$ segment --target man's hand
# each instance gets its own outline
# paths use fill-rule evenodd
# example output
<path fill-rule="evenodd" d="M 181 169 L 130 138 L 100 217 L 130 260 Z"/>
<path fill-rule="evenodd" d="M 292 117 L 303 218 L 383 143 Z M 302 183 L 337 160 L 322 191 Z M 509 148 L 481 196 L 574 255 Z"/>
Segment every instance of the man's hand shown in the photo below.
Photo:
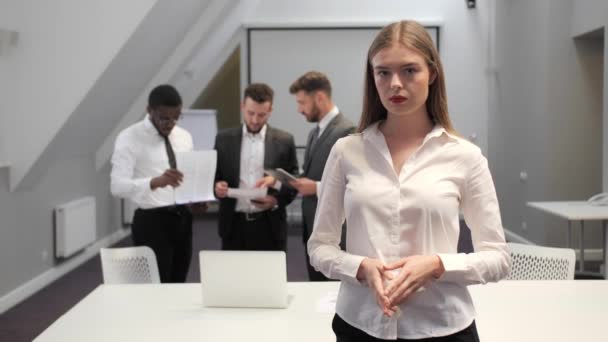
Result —
<path fill-rule="evenodd" d="M 385 271 L 385 266 L 379 259 L 365 258 L 360 265 L 356 276 L 358 281 L 366 282 L 369 288 L 374 292 L 377 303 L 386 316 L 390 317 L 396 312 L 396 307 L 392 306 L 388 297 L 385 293 L 384 285 L 385 281 L 391 279 L 391 274 Z"/>
<path fill-rule="evenodd" d="M 223 181 L 217 181 L 215 185 L 215 193 L 217 198 L 225 198 L 227 195 L 228 190 L 228 186 L 227 182 Z"/>
<path fill-rule="evenodd" d="M 276 180 L 274 177 L 270 176 L 266 176 L 256 181 L 255 187 L 258 188 L 264 187 L 269 188 L 274 186 L 276 182 Z"/>
<path fill-rule="evenodd" d="M 250 200 L 253 205 L 258 208 L 264 210 L 266 210 L 274 208 L 277 204 L 278 203 L 276 198 L 275 197 L 270 195 L 265 195 L 267 196 L 252 199 Z"/>
<path fill-rule="evenodd" d="M 291 185 L 298 190 L 298 192 L 305 196 L 313 195 L 317 193 L 317 186 L 316 182 L 308 178 L 302 177 L 304 178 L 299 178 L 295 181 L 291 181 L 290 184 Z"/>
<path fill-rule="evenodd" d="M 404 302 L 410 295 L 414 293 L 432 279 L 440 277 L 444 273 L 444 268 L 440 258 L 436 255 L 429 256 L 421 255 L 417 255 L 404 258 L 384 267 L 384 271 L 387 272 L 400 269 L 400 274 L 386 287 L 385 294 L 389 300 L 391 306 L 395 306 Z"/>
<path fill-rule="evenodd" d="M 179 170 L 175 169 L 167 169 L 163 174 L 157 177 L 151 179 L 150 183 L 150 187 L 153 191 L 158 188 L 163 188 L 169 186 L 176 187 L 180 185 L 183 179 L 183 174 Z"/>

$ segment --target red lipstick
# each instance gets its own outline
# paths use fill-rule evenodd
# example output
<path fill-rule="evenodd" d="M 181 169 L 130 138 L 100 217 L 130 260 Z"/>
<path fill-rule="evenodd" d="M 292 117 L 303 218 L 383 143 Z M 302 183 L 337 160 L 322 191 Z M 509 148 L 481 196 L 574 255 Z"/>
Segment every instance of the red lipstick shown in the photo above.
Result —
<path fill-rule="evenodd" d="M 399 104 L 400 104 L 406 101 L 407 99 L 406 97 L 398 95 L 393 95 L 395 96 L 391 96 L 389 99 L 392 103 Z"/>

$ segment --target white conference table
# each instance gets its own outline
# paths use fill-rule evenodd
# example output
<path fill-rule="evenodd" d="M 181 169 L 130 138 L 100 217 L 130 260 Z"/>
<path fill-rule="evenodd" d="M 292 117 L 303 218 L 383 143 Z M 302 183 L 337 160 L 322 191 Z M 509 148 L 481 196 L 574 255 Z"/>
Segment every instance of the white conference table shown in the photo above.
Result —
<path fill-rule="evenodd" d="M 559 217 L 566 219 L 568 224 L 568 240 L 567 238 L 568 247 L 573 248 L 572 243 L 572 221 L 580 221 L 580 236 L 579 247 L 580 251 L 579 266 L 579 272 L 584 273 L 585 254 L 584 239 L 584 221 L 601 221 L 603 234 L 603 245 L 604 279 L 607 275 L 608 261 L 607 255 L 608 243 L 607 223 L 608 217 L 608 206 L 601 206 L 593 205 L 586 201 L 550 201 L 548 202 L 527 202 L 528 206 Z"/>
<path fill-rule="evenodd" d="M 288 283 L 290 302 L 288 309 L 235 309 L 202 307 L 201 284 L 123 285 L 101 285 L 55 322 L 33 341 L 39 342 L 102 341 L 239 341 L 243 340 L 262 341 L 336 341 L 331 326 L 333 311 L 330 304 L 338 288 L 338 282 Z M 605 342 L 608 337 L 605 327 L 608 317 L 608 281 L 598 280 L 577 280 L 573 281 L 506 281 L 484 285 L 471 286 L 470 290 L 478 313 L 476 321 L 481 341 L 486 342 L 568 341 Z"/>

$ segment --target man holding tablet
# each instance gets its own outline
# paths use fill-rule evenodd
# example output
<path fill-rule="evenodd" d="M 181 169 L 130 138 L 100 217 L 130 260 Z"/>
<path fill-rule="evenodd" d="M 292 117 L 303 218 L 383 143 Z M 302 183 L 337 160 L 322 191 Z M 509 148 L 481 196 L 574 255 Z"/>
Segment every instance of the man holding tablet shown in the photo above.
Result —
<path fill-rule="evenodd" d="M 315 71 L 310 71 L 301 76 L 291 85 L 289 90 L 291 94 L 295 95 L 298 111 L 305 116 L 307 121 L 316 124 L 309 134 L 306 147 L 303 169 L 303 174 L 294 182 L 289 183 L 302 194 L 303 234 L 303 243 L 306 244 L 312 232 L 317 204 L 317 195 L 326 161 L 333 146 L 337 140 L 354 132 L 355 128 L 344 116 L 334 104 L 331 97 L 331 83 L 325 74 Z M 315 270 L 310 264 L 307 252 L 307 264 L 310 280 L 315 281 L 328 280 L 325 276 Z"/>

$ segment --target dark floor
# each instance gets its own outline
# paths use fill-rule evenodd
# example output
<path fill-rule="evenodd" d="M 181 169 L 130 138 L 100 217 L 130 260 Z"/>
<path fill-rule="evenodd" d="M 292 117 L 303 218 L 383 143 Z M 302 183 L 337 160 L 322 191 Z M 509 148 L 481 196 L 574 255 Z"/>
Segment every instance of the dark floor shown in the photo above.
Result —
<path fill-rule="evenodd" d="M 31 341 L 55 321 L 94 289 L 102 283 L 102 278 L 100 258 L 96 256 L 19 304 L 10 309 L 0 316 L 0 342 L 14 342 Z M 194 252 L 187 282 L 199 282 L 200 278 L 198 255 L 199 250 L 212 250 L 220 248 L 220 240 L 217 233 L 217 223 L 215 215 L 211 214 L 197 218 L 194 223 L 193 236 L 193 248 Z M 288 281 L 304 281 L 308 279 L 305 263 L 305 252 L 301 236 L 297 230 L 291 230 L 288 239 L 287 267 Z M 114 247 L 125 247 L 131 245 L 131 240 L 129 236 Z"/>

